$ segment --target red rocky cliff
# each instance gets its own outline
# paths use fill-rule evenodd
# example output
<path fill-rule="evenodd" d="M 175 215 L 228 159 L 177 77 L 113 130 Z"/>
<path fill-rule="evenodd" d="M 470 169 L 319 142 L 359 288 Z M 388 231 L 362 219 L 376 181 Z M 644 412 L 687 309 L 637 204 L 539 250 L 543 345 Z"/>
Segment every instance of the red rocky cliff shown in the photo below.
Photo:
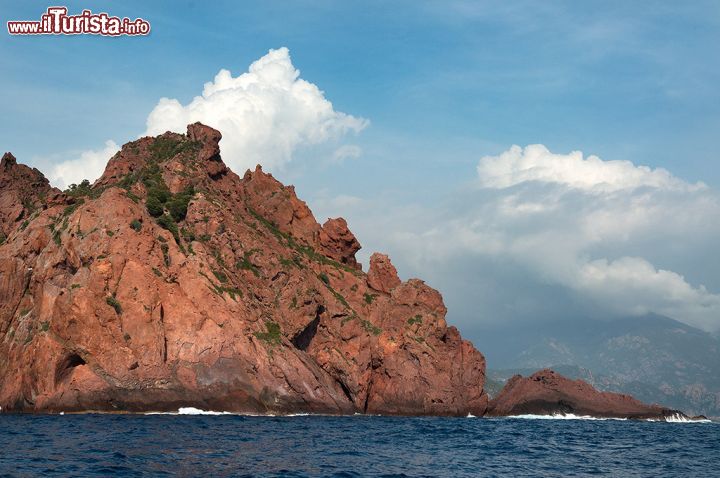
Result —
<path fill-rule="evenodd" d="M 81 185 L 64 193 L 50 187 L 40 172 L 17 164 L 11 154 L 4 155 L 0 168 L 0 402 L 3 411 L 115 410 L 120 411 L 174 410 L 181 406 L 242 412 L 290 412 L 483 415 L 488 401 L 483 391 L 485 358 L 445 322 L 446 309 L 439 293 L 418 280 L 401 282 L 387 256 L 374 255 L 367 275 L 354 260 L 360 245 L 343 219 L 331 219 L 321 226 L 291 186 L 285 186 L 258 168 L 239 177 L 220 160 L 219 131 L 194 123 L 185 135 L 169 133 L 128 143 L 109 161 L 105 173 L 93 186 Z"/>

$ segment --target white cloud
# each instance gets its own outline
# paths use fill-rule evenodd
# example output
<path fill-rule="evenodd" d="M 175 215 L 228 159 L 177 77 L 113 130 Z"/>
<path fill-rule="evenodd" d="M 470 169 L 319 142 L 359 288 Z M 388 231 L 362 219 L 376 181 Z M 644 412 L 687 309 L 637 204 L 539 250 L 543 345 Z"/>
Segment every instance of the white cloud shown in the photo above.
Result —
<path fill-rule="evenodd" d="M 693 190 L 705 187 L 703 183 L 691 184 L 674 177 L 666 170 L 661 168 L 653 169 L 643 166 L 636 166 L 630 161 L 604 161 L 593 155 L 583 158 L 583 154 L 577 150 L 567 155 L 551 153 L 544 145 L 536 144 L 522 148 L 516 145 L 498 156 L 487 156 L 482 158 L 477 167 L 480 182 L 484 187 L 497 188 L 505 188 L 532 181 L 561 184 L 574 188 L 598 192 L 606 192 L 647 187 L 653 188 Z"/>
<path fill-rule="evenodd" d="M 484 187 L 494 190 L 490 208 L 483 208 L 484 224 L 491 223 L 490 231 L 503 239 L 495 242 L 504 245 L 501 254 L 523 264 L 541 280 L 562 285 L 602 306 L 621 314 L 662 313 L 694 325 L 712 329 L 720 327 L 720 295 L 709 292 L 701 285 L 693 285 L 679 273 L 656 267 L 647 258 L 627 255 L 628 251 L 649 254 L 662 261 L 670 252 L 680 255 L 695 242 L 694 236 L 710 238 L 720 236 L 720 230 L 706 219 L 720 214 L 717 195 L 701 183 L 690 184 L 661 169 L 652 169 L 625 161 L 604 161 L 594 155 L 584 159 L 580 151 L 565 155 L 551 153 L 542 145 L 533 145 L 522 150 L 516 146 L 499 156 L 481 158 L 478 167 L 478 177 Z"/>
<path fill-rule="evenodd" d="M 710 326 L 717 325 L 720 309 L 720 295 L 709 293 L 704 286 L 694 287 L 687 282 L 684 277 L 672 271 L 657 269 L 645 259 L 636 257 L 623 257 L 616 260 L 599 259 L 585 263 L 579 269 L 578 280 L 572 285 L 592 296 L 596 300 L 607 304 L 623 312 L 630 311 L 637 314 L 644 314 L 650 312 L 660 312 L 673 317 L 678 317 L 691 324 Z"/>
<path fill-rule="evenodd" d="M 287 48 L 281 48 L 270 52 L 250 65 L 249 71 L 234 78 L 228 70 L 220 70 L 213 81 L 205 84 L 202 93 L 185 106 L 175 99 L 162 98 L 147 118 L 147 135 L 156 135 L 167 131 L 184 132 L 188 124 L 199 121 L 220 130 L 223 135 L 221 150 L 224 161 L 239 173 L 260 163 L 270 169 L 281 167 L 291 160 L 294 152 L 301 147 L 315 145 L 340 138 L 347 133 L 360 131 L 368 125 L 367 120 L 336 111 L 317 86 L 300 78 L 300 73 L 293 65 Z M 350 147 L 344 151 L 346 156 L 356 151 Z"/>
<path fill-rule="evenodd" d="M 79 153 L 78 157 L 61 162 L 53 167 L 50 174 L 50 180 L 52 184 L 62 189 L 74 183 L 79 183 L 84 179 L 90 180 L 91 182 L 101 176 L 109 159 L 120 150 L 119 146 L 112 140 L 105 141 L 105 147 L 98 150 L 90 150 Z"/>
<path fill-rule="evenodd" d="M 359 158 L 362 154 L 362 150 L 359 146 L 355 145 L 342 145 L 333 152 L 332 159 L 332 163 L 341 163 L 348 159 L 355 159 Z"/>

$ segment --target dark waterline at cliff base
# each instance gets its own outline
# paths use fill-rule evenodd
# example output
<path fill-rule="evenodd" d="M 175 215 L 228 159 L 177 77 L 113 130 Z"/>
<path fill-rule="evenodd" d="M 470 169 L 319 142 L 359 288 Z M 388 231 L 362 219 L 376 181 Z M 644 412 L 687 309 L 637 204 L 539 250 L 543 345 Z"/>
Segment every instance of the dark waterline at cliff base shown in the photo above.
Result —
<path fill-rule="evenodd" d="M 598 475 L 622 476 L 720 476 L 720 423 L 687 424 L 611 421 L 444 418 L 337 417 L 296 417 L 95 415 L 35 416 L 8 415 L 0 417 L 0 476 L 229 476 L 575 476 Z"/>

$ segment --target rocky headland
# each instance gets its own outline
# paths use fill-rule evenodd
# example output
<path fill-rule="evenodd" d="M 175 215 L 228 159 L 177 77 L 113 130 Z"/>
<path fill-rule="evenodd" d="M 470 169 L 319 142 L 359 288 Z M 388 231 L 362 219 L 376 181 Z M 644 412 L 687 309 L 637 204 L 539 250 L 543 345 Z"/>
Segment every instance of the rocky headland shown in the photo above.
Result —
<path fill-rule="evenodd" d="M 39 171 L 21 164 L 8 152 L 0 160 L 0 405 L 2 412 L 58 412 L 89 411 L 122 412 L 171 411 L 184 407 L 245 413 L 293 413 L 491 416 L 531 413 L 569 413 L 637 418 L 660 418 L 671 412 L 624 396 L 597 392 L 584 382 L 567 380 L 548 370 L 526 378 L 514 377 L 488 407 L 484 356 L 445 321 L 446 309 L 440 294 L 417 278 L 402 282 L 388 255 L 373 253 L 366 273 L 354 258 L 361 245 L 341 217 L 320 224 L 294 190 L 258 168 L 239 177 L 220 159 L 220 132 L 198 123 L 189 125 L 186 134 L 167 133 L 130 142 L 110 159 L 103 175 L 92 185 L 86 181 L 63 192 L 52 187 Z"/>
<path fill-rule="evenodd" d="M 440 294 L 417 278 L 401 282 L 387 255 L 373 254 L 366 274 L 354 258 L 361 246 L 341 217 L 319 224 L 306 204 L 296 196 L 293 186 L 284 186 L 259 167 L 241 177 L 229 170 L 220 158 L 220 132 L 200 124 L 192 124 L 185 135 L 170 133 L 129 142 L 110 160 L 104 173 L 93 185 L 82 183 L 63 192 L 51 187 L 40 172 L 17 163 L 9 152 L 0 164 L 0 404 L 3 411 L 121 411 L 176 410 L 181 406 L 240 412 L 287 413 L 483 415 L 488 401 L 484 388 L 485 357 L 445 321 L 446 309 Z"/>

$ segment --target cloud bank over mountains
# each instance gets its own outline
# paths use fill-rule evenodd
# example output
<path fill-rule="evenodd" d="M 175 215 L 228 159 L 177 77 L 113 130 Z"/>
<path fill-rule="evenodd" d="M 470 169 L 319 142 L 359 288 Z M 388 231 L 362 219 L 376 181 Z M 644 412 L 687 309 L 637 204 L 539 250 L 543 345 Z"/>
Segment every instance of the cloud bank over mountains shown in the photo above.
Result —
<path fill-rule="evenodd" d="M 667 315 L 699 327 L 712 330 L 720 327 L 720 295 L 709 292 L 703 284 L 692 284 L 681 274 L 665 268 L 662 258 L 672 255 L 686 257 L 692 254 L 712 254 L 711 244 L 720 236 L 720 227 L 709 218 L 720 217 L 719 196 L 702 183 L 688 183 L 662 169 L 652 169 L 625 161 L 605 161 L 593 155 L 583 159 L 582 153 L 554 154 L 541 145 L 532 145 L 522 149 L 516 146 L 498 156 L 481 158 L 477 167 L 479 187 L 495 189 L 488 208 L 478 211 L 474 219 L 484 226 L 467 228 L 463 234 L 492 231 L 500 246 L 490 252 L 521 262 L 541 279 L 562 285 L 618 314 L 642 314 L 653 312 Z M 645 254 L 653 256 L 661 264 L 654 264 Z M 686 250 L 699 244 L 703 246 L 697 251 Z"/>
<path fill-rule="evenodd" d="M 221 142 L 224 161 L 239 174 L 259 163 L 275 172 L 291 161 L 295 152 L 302 148 L 339 140 L 349 133 L 359 133 L 370 123 L 366 120 L 337 111 L 317 86 L 300 78 L 300 71 L 293 66 L 288 48 L 279 48 L 268 53 L 251 64 L 247 72 L 235 77 L 227 69 L 221 69 L 212 81 L 205 83 L 202 93 L 185 106 L 176 99 L 161 98 L 147 117 L 145 135 L 157 135 L 169 131 L 184 133 L 188 124 L 199 121 L 220 130 L 223 135 Z M 56 166 L 50 176 L 51 183 L 62 187 L 87 179 L 93 181 L 102 174 L 106 161 L 119 149 L 113 141 L 108 141 L 105 148 L 99 151 L 87 151 Z M 360 156 L 359 147 L 350 145 L 340 145 L 329 161 L 341 161 L 345 158 Z"/>

